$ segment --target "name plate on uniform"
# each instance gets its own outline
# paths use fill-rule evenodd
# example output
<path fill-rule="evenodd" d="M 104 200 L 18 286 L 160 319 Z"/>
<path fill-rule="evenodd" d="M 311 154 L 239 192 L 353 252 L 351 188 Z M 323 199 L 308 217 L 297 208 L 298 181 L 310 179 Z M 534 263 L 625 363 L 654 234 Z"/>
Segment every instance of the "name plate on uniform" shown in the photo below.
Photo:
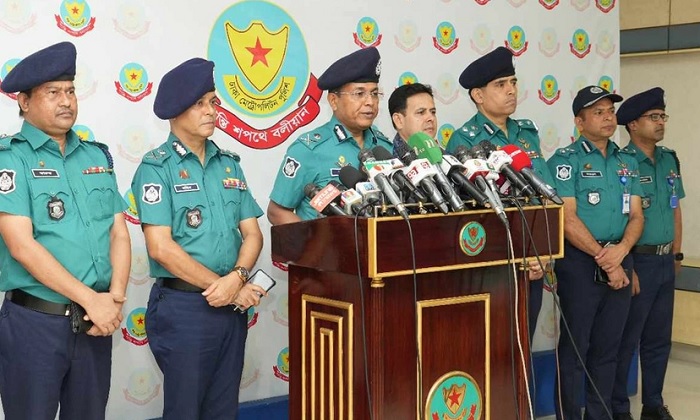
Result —
<path fill-rule="evenodd" d="M 653 182 L 652 176 L 640 176 L 639 178 L 640 184 L 648 184 Z"/>
<path fill-rule="evenodd" d="M 32 174 L 34 178 L 59 178 L 59 174 L 57 170 L 53 169 L 32 169 Z"/>
<path fill-rule="evenodd" d="M 603 176 L 601 171 L 581 171 L 581 176 L 584 178 L 600 178 Z"/>
<path fill-rule="evenodd" d="M 190 192 L 199 191 L 199 187 L 197 183 L 187 183 L 189 184 L 184 184 L 174 185 L 174 189 L 176 193 L 183 193 Z"/>

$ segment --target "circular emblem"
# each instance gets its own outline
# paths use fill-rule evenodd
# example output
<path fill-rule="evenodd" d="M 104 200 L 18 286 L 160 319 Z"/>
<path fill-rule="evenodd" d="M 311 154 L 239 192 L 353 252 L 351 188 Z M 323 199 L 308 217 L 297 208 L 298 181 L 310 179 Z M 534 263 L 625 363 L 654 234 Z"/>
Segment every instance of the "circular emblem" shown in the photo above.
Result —
<path fill-rule="evenodd" d="M 141 36 L 147 32 L 150 24 L 146 19 L 146 14 L 143 5 L 139 2 L 135 0 L 124 0 L 117 7 L 116 18 L 113 19 L 114 23 L 114 27 L 117 32 L 129 39 L 135 39 Z"/>
<path fill-rule="evenodd" d="M 443 73 L 438 76 L 436 82 L 433 86 L 435 98 L 444 104 L 449 104 L 455 101 L 459 96 L 459 91 L 457 88 L 457 83 L 454 76 L 449 73 Z"/>
<path fill-rule="evenodd" d="M 478 420 L 482 418 L 483 404 L 483 397 L 480 388 L 474 379 L 469 374 L 459 371 L 455 371 L 446 374 L 441 377 L 433 384 L 427 398 L 424 417 L 426 419 L 469 419 Z"/>
<path fill-rule="evenodd" d="M 598 87 L 599 86 L 609 92 L 613 92 L 614 90 L 613 80 L 610 76 L 604 75 L 599 79 L 598 83 Z"/>
<path fill-rule="evenodd" d="M 33 26 L 36 22 L 36 14 L 32 9 L 32 3 L 28 0 L 2 0 L 0 3 L 0 27 L 2 27 L 8 31 L 15 34 L 21 33 Z"/>
<path fill-rule="evenodd" d="M 642 197 L 641 202 L 642 208 L 644 209 L 648 209 L 651 205 L 651 198 L 649 197 Z"/>
<path fill-rule="evenodd" d="M 287 382 L 289 381 L 289 349 L 290 348 L 286 347 L 278 353 L 277 362 L 273 369 L 274 374 L 277 378 Z"/>
<path fill-rule="evenodd" d="M 12 58 L 3 63 L 0 69 L 0 81 L 4 80 L 7 75 L 21 59 L 17 58 Z M 4 94 L 14 100 L 18 99 L 16 93 L 6 93 L 0 89 L 0 91 Z"/>
<path fill-rule="evenodd" d="M 596 48 L 597 53 L 604 58 L 609 58 L 615 50 L 615 46 L 612 34 L 606 30 L 602 30 L 598 36 L 598 40 Z"/>
<path fill-rule="evenodd" d="M 486 244 L 486 232 L 484 228 L 479 222 L 471 221 L 464 225 L 460 232 L 459 241 L 462 252 L 469 256 L 476 256 L 482 252 Z"/>
<path fill-rule="evenodd" d="M 401 21 L 399 25 L 398 33 L 395 37 L 395 42 L 398 47 L 407 52 L 410 52 L 416 49 L 420 43 L 421 39 L 418 35 L 419 33 L 417 25 L 414 21 Z"/>
<path fill-rule="evenodd" d="M 580 58 L 585 57 L 589 53 L 591 48 L 589 40 L 589 35 L 585 30 L 581 29 L 577 29 L 572 35 L 572 39 L 570 45 L 570 49 L 573 54 Z"/>
<path fill-rule="evenodd" d="M 140 222 L 136 205 L 136 200 L 132 190 L 129 188 L 123 196 L 124 200 L 128 203 L 128 208 L 123 211 L 122 213 L 127 221 L 138 226 Z"/>
<path fill-rule="evenodd" d="M 550 57 L 554 56 L 559 50 L 559 44 L 556 33 L 555 29 L 550 27 L 551 28 L 546 28 L 542 31 L 540 39 L 539 48 L 540 50 L 545 56 Z"/>
<path fill-rule="evenodd" d="M 519 56 L 527 50 L 528 44 L 526 38 L 525 33 L 522 27 L 516 25 L 510 28 L 507 37 L 507 45 L 509 49 L 513 52 L 514 56 Z"/>
<path fill-rule="evenodd" d="M 438 24 L 435 31 L 435 35 L 433 38 L 434 47 L 444 54 L 448 54 L 456 49 L 458 45 L 458 40 L 456 37 L 456 31 L 454 25 L 447 21 L 443 21 Z"/>
<path fill-rule="evenodd" d="M 354 36 L 355 43 L 362 48 L 375 47 L 379 45 L 381 41 L 381 36 L 379 32 L 379 26 L 376 21 L 376 20 L 370 17 L 363 17 L 358 22 Z"/>
<path fill-rule="evenodd" d="M 482 56 L 493 49 L 494 42 L 489 26 L 485 24 L 477 25 L 473 32 L 471 42 L 471 48 Z"/>
<path fill-rule="evenodd" d="M 119 75 L 119 82 L 117 86 L 117 92 L 123 97 L 133 102 L 139 101 L 151 93 L 152 83 L 148 81 L 148 74 L 145 68 L 141 65 L 135 62 L 131 62 L 124 65 L 121 69 Z"/>
<path fill-rule="evenodd" d="M 542 101 L 548 105 L 552 105 L 559 99 L 560 93 L 557 80 L 553 75 L 545 75 L 541 81 L 539 93 L 539 96 Z"/>
<path fill-rule="evenodd" d="M 138 285 L 145 284 L 150 279 L 149 274 L 149 265 L 147 253 L 144 247 L 139 246 L 132 248 L 131 267 L 129 281 L 133 284 Z"/>
<path fill-rule="evenodd" d="M 145 320 L 146 308 L 142 307 L 138 307 L 130 312 L 126 319 L 126 327 L 122 328 L 123 338 L 127 341 L 138 346 L 142 346 L 148 343 L 148 337 L 147 339 Z"/>
<path fill-rule="evenodd" d="M 570 179 L 571 177 L 572 167 L 569 165 L 557 165 L 556 178 L 562 180 L 562 181 L 566 181 Z"/>
<path fill-rule="evenodd" d="M 441 144 L 443 148 L 446 147 L 449 140 L 451 136 L 455 129 L 453 125 L 449 124 L 444 124 L 439 128 L 438 132 L 440 144 Z"/>
<path fill-rule="evenodd" d="M 274 4 L 264 1 L 244 1 L 230 6 L 217 19 L 210 34 L 208 48 L 208 58 L 216 63 L 215 76 L 215 85 L 223 101 L 235 111 L 254 117 L 266 117 L 276 115 L 284 111 L 297 102 L 306 87 L 309 75 L 308 54 L 303 36 L 298 26 L 289 14 Z M 252 20 L 252 16 L 262 19 Z"/>
<path fill-rule="evenodd" d="M 95 24 L 95 18 L 91 16 L 91 12 L 90 7 L 87 1 L 73 0 L 62 0 L 59 11 L 60 19 L 57 14 L 56 19 L 58 27 L 70 35 L 77 37 L 81 36 L 93 29 Z"/>
<path fill-rule="evenodd" d="M 142 126 L 132 126 L 124 129 L 121 138 L 121 140 L 117 146 L 120 156 L 132 162 L 137 163 L 141 162 L 141 157 L 149 150 L 153 148 L 153 144 L 149 142 L 149 137 L 146 128 Z"/>
<path fill-rule="evenodd" d="M 541 142 L 541 147 L 542 151 L 549 154 L 553 153 L 556 149 L 559 143 L 559 133 L 558 128 L 555 124 L 547 123 L 540 129 L 539 134 Z"/>
<path fill-rule="evenodd" d="M 401 86 L 418 82 L 418 77 L 413 73 L 409 71 L 402 73 L 399 77 L 398 83 L 397 86 Z"/>
<path fill-rule="evenodd" d="M 151 369 L 147 368 L 138 368 L 133 371 L 129 377 L 127 388 L 123 390 L 125 399 L 130 402 L 137 405 L 142 406 L 150 402 L 159 395 L 161 384 L 156 382 L 156 378 Z"/>

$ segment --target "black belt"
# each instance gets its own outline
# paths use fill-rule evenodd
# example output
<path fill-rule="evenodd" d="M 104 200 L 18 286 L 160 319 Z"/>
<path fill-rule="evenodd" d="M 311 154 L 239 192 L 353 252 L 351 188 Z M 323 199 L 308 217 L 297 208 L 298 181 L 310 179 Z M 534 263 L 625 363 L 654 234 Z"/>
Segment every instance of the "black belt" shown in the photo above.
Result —
<path fill-rule="evenodd" d="M 637 245 L 632 247 L 631 252 L 634 253 L 644 254 L 661 255 L 667 255 L 672 253 L 673 243 L 672 241 L 667 243 L 658 245 Z"/>
<path fill-rule="evenodd" d="M 52 302 L 36 297 L 19 289 L 15 289 L 7 292 L 6 291 L 5 298 L 16 304 L 38 312 L 54 315 L 69 316 L 70 314 L 70 304 L 64 304 Z"/>
<path fill-rule="evenodd" d="M 620 243 L 622 241 L 620 240 L 610 240 L 606 241 L 604 240 L 602 241 L 597 241 L 598 244 L 604 247 L 610 245 L 616 245 Z"/>
<path fill-rule="evenodd" d="M 169 288 L 180 291 L 189 292 L 203 292 L 204 290 L 193 285 L 179 278 L 169 277 L 160 277 L 156 279 L 159 285 Z"/>

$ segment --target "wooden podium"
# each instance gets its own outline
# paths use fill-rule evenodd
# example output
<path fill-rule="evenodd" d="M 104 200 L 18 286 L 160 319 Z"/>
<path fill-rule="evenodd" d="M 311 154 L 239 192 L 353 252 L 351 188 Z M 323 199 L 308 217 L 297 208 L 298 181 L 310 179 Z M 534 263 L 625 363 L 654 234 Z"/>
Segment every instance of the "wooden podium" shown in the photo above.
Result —
<path fill-rule="evenodd" d="M 415 253 L 417 299 L 414 295 L 413 263 L 408 223 L 399 217 L 373 218 L 332 217 L 272 227 L 272 260 L 289 264 L 290 420 L 367 420 L 371 409 L 374 420 L 437 419 L 471 419 L 504 420 L 527 417 L 528 407 L 514 321 L 517 315 L 523 352 L 529 354 L 525 297 L 527 285 L 521 270 L 517 272 L 518 303 L 516 311 L 512 266 L 508 265 L 506 228 L 493 211 L 483 210 L 456 213 L 410 216 Z M 563 256 L 563 212 L 560 206 L 527 207 L 522 215 L 514 210 L 507 211 L 518 266 L 524 256 L 535 256 L 534 248 L 548 262 L 550 246 L 554 259 Z M 530 226 L 531 238 L 523 226 Z"/>

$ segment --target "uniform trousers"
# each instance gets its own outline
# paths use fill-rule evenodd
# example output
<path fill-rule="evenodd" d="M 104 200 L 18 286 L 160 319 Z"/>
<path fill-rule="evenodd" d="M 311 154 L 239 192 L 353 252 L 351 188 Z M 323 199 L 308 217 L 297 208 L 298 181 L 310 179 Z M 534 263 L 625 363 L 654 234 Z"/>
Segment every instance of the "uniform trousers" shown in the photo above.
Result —
<path fill-rule="evenodd" d="M 146 327 L 150 348 L 164 376 L 164 405 L 163 420 L 207 420 L 236 419 L 238 406 L 239 389 L 243 367 L 245 344 L 247 336 L 247 314 L 235 312 L 232 306 L 212 308 L 200 293 L 179 291 L 155 283 L 150 292 L 146 315 Z"/>
<path fill-rule="evenodd" d="M 110 385 L 112 344 L 112 337 L 97 337 L 73 333 L 67 316 L 44 314 L 4 300 L 0 313 L 0 395 L 6 420 L 54 420 L 60 404 L 59 419 L 64 420 L 104 420 Z"/>
<path fill-rule="evenodd" d="M 609 419 L 604 408 L 611 410 L 611 399 L 617 361 L 617 355 L 631 300 L 631 285 L 615 291 L 607 285 L 594 282 L 597 265 L 593 257 L 576 248 L 567 241 L 565 245 L 565 257 L 556 263 L 557 289 L 562 311 L 568 325 L 577 348 L 593 381 L 603 398 L 602 403 L 588 381 L 584 381 L 583 367 L 577 357 L 571 340 L 564 325 L 564 318 L 561 322 L 559 344 L 559 382 L 554 392 L 558 394 L 561 389 L 561 395 L 555 395 L 555 403 L 557 419 L 577 420 L 582 418 L 580 406 L 583 401 L 585 408 L 585 420 L 598 420 Z M 622 265 L 631 279 L 632 258 L 629 254 L 623 261 Z M 563 413 L 559 405 L 559 396 L 561 398 Z"/>
<path fill-rule="evenodd" d="M 633 253 L 635 270 L 640 280 L 640 293 L 633 297 L 619 352 L 616 378 L 612 402 L 614 413 L 625 413 L 630 411 L 630 404 L 627 392 L 627 376 L 634 352 L 639 345 L 642 379 L 642 405 L 652 408 L 664 406 L 662 392 L 668 361 L 670 355 L 675 285 L 675 270 L 673 254 L 661 256 Z"/>

